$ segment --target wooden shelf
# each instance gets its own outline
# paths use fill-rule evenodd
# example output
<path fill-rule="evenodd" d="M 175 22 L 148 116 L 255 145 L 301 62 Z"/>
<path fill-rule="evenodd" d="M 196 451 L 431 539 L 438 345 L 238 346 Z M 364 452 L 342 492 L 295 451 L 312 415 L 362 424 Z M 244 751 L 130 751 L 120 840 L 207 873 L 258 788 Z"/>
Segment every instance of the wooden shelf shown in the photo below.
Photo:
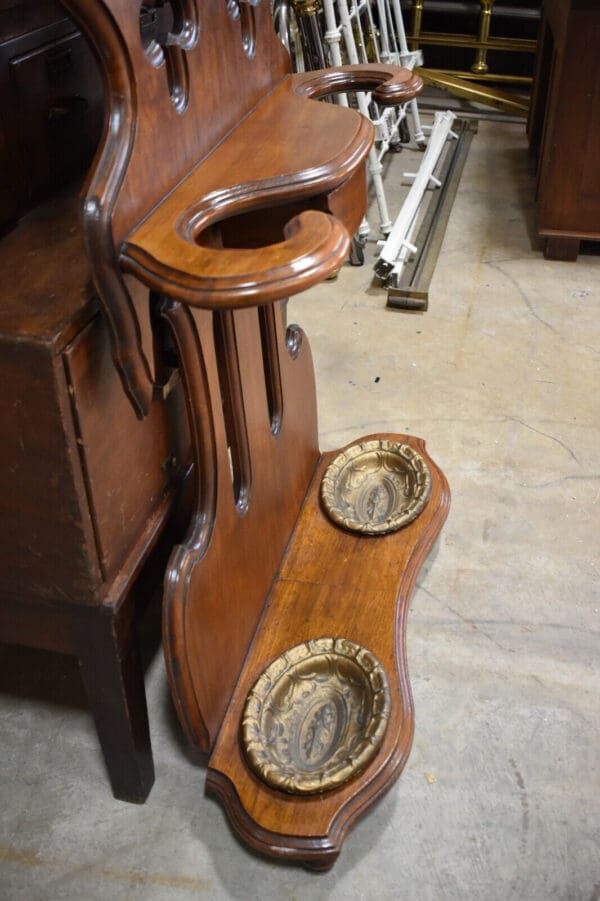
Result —
<path fill-rule="evenodd" d="M 319 492 L 323 472 L 336 454 L 326 453 L 319 462 L 272 590 L 209 762 L 206 791 L 222 800 L 236 829 L 251 846 L 264 854 L 297 860 L 318 869 L 327 869 L 335 862 L 348 829 L 399 776 L 410 752 L 414 725 L 413 705 L 408 674 L 405 640 L 408 603 L 418 573 L 445 520 L 449 507 L 449 489 L 444 475 L 427 454 L 422 440 L 404 436 L 384 436 L 407 443 L 426 458 L 432 475 L 432 493 L 422 515 L 401 530 L 384 536 L 366 536 L 348 532 L 333 524 L 321 508 Z M 303 641 L 327 636 L 347 638 L 365 647 L 377 657 L 387 672 L 392 700 L 390 720 L 382 747 L 365 771 L 336 790 L 309 796 L 287 794 L 269 787 L 250 770 L 240 743 L 240 722 L 247 694 L 261 672 L 277 655 Z"/>

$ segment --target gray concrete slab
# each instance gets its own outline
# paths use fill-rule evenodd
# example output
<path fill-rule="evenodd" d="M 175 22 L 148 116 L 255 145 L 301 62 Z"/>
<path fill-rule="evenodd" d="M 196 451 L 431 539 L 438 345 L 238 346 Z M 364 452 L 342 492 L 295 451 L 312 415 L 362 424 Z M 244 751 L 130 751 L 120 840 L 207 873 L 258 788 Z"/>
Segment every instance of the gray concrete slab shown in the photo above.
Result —
<path fill-rule="evenodd" d="M 451 515 L 415 589 L 408 627 L 408 650 L 416 712 L 415 745 L 400 781 L 352 832 L 333 871 L 323 876 L 257 858 L 237 842 L 219 806 L 203 796 L 204 772 L 189 761 L 173 714 L 161 655 L 153 657 L 147 680 L 157 779 L 147 804 L 139 807 L 113 801 L 75 668 L 67 658 L 2 648 L 3 691 L 0 695 L 0 898 L 12 901 L 220 898 L 249 899 L 349 899 L 584 901 L 600 898 L 598 728 L 600 457 L 599 342 L 600 256 L 581 256 L 576 265 L 544 261 L 532 238 L 534 183 L 522 125 L 485 122 L 473 142 L 432 285 L 429 310 L 424 315 L 385 310 L 385 293 L 371 284 L 371 267 L 342 269 L 338 278 L 289 303 L 289 318 L 302 324 L 311 338 L 317 373 L 322 447 L 329 450 L 371 431 L 404 431 L 421 436 L 449 479 L 453 497 Z M 400 174 L 407 162 L 394 157 L 387 178 L 388 191 L 401 191 Z"/>

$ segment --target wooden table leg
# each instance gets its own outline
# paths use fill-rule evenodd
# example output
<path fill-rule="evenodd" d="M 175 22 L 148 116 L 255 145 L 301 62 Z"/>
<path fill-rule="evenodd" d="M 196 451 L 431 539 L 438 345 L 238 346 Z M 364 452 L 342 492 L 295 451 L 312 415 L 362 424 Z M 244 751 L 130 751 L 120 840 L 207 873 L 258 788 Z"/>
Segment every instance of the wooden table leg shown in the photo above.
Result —
<path fill-rule="evenodd" d="M 103 608 L 82 620 L 78 656 L 83 680 L 104 756 L 114 796 L 121 800 L 140 803 L 145 801 L 154 781 L 154 771 L 149 730 L 143 671 L 132 612 L 121 609 L 116 612 Z"/>

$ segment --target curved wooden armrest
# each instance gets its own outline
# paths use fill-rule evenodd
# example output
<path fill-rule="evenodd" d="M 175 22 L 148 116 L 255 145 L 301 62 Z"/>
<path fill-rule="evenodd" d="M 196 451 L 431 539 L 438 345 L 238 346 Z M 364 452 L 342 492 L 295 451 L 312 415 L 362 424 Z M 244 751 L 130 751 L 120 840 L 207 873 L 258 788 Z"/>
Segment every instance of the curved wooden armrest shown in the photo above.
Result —
<path fill-rule="evenodd" d="M 208 156 L 127 237 L 118 251 L 121 270 L 136 276 L 151 289 L 194 306 L 208 309 L 249 307 L 275 301 L 307 289 L 327 277 L 341 265 L 349 250 L 349 232 L 358 227 L 357 210 L 362 213 L 365 197 L 357 182 L 373 139 L 373 125 L 354 111 L 331 104 L 308 104 L 304 100 L 347 90 L 371 90 L 375 99 L 388 106 L 406 102 L 422 89 L 422 81 L 410 71 L 394 66 L 367 63 L 287 76 L 228 136 L 215 153 Z M 135 313 L 126 304 L 126 293 L 105 291 L 105 308 L 117 307 L 113 331 L 116 352 L 125 386 L 140 416 L 148 406 L 149 376 L 135 334 Z M 225 219 L 262 209 L 268 219 L 271 207 L 293 203 L 282 238 L 251 249 L 214 246 L 208 230 Z M 259 152 L 266 134 L 271 136 L 272 150 Z"/>
<path fill-rule="evenodd" d="M 284 241 L 258 248 L 238 249 L 206 247 L 180 238 L 178 253 L 167 261 L 158 259 L 136 244 L 124 242 L 120 258 L 122 269 L 139 277 L 150 288 L 194 306 L 215 309 L 223 306 L 241 308 L 278 300 L 304 290 L 323 280 L 340 266 L 348 254 L 350 241 L 347 231 L 333 216 L 314 210 L 307 210 L 293 217 L 284 228 Z"/>
<path fill-rule="evenodd" d="M 339 268 L 349 250 L 349 235 L 358 225 L 365 201 L 364 161 L 374 140 L 372 124 L 354 111 L 331 104 L 310 103 L 311 90 L 298 96 L 291 78 L 284 79 L 199 167 L 195 169 L 126 239 L 120 250 L 120 268 L 138 277 L 148 287 L 198 308 L 240 308 L 278 300 L 309 288 Z M 260 234 L 249 234 L 250 246 L 231 228 L 233 236 L 221 243 L 220 229 L 238 218 L 250 215 L 271 224 Z M 272 142 L 268 149 L 265 145 L 266 134 Z"/>
<path fill-rule="evenodd" d="M 292 78 L 294 92 L 300 95 L 317 98 L 334 93 L 365 90 L 372 91 L 373 98 L 383 105 L 400 105 L 412 99 L 423 89 L 423 80 L 412 71 L 398 66 L 373 63 L 342 66 L 334 68 L 324 69 L 295 74 Z"/>

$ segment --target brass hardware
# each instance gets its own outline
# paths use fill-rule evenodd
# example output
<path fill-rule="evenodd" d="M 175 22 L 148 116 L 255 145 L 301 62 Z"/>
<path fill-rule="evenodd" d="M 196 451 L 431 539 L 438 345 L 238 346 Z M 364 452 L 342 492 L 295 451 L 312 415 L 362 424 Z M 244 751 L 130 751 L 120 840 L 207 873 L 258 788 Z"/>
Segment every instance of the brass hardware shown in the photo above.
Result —
<path fill-rule="evenodd" d="M 476 50 L 475 58 L 469 74 L 470 78 L 484 78 L 521 83 L 525 80 L 522 76 L 498 75 L 489 72 L 487 55 L 490 50 L 529 53 L 535 53 L 537 43 L 535 40 L 511 37 L 489 37 L 493 10 L 495 0 L 479 0 L 481 9 L 477 35 L 428 32 L 421 30 L 424 7 L 424 0 L 413 0 L 412 32 L 408 37 L 412 51 L 424 45 L 437 45 L 449 47 L 468 47 Z M 464 77 L 464 73 L 451 73 L 460 74 Z"/>
<path fill-rule="evenodd" d="M 530 90 L 533 80 L 530 76 L 503 75 L 492 73 L 476 75 L 469 71 L 436 68 L 427 70 L 432 76 L 436 76 L 448 75 L 468 81 L 502 83 L 518 84 L 523 85 L 523 90 Z"/>
<path fill-rule="evenodd" d="M 260 778 L 274 788 L 294 794 L 318 793 L 336 788 L 362 772 L 378 751 L 386 731 L 390 712 L 391 700 L 386 674 L 381 664 L 367 649 L 348 639 L 326 637 L 307 641 L 285 651 L 264 670 L 249 693 L 243 712 L 241 730 L 242 743 L 249 765 Z"/>
<path fill-rule="evenodd" d="M 320 9 L 320 0 L 293 0 L 292 4 L 297 15 L 304 16 L 316 15 Z"/>
<path fill-rule="evenodd" d="M 412 21 L 413 34 L 411 37 L 411 50 L 418 50 L 420 45 L 419 43 L 421 31 L 421 27 L 423 8 L 423 0 L 413 0 L 413 23 Z"/>
<path fill-rule="evenodd" d="M 492 9 L 494 0 L 480 0 L 481 8 L 481 15 L 479 25 L 479 41 L 485 45 L 477 50 L 475 61 L 471 68 L 472 72 L 476 74 L 484 74 L 488 72 L 487 55 L 487 42 L 489 37 Z"/>
<path fill-rule="evenodd" d="M 523 116 L 527 115 L 529 104 L 528 99 L 500 89 L 478 85 L 461 78 L 437 70 L 420 68 L 416 70 L 425 83 L 448 91 L 454 95 L 475 102 L 483 104 L 511 113 Z"/>
<path fill-rule="evenodd" d="M 305 70 L 327 68 L 326 52 L 323 41 L 323 29 L 320 21 L 321 15 L 321 0 L 292 0 L 292 6 L 295 16 L 295 20 L 298 28 L 303 55 L 303 65 Z"/>
<path fill-rule="evenodd" d="M 430 494 L 431 482 L 429 470 L 422 456 L 409 445 L 385 439 L 375 439 L 353 445 L 337 456 L 324 473 L 321 486 L 321 499 L 328 516 L 337 524 L 349 530 L 373 535 L 382 534 L 397 530 L 415 519 L 424 509 Z"/>
<path fill-rule="evenodd" d="M 536 46 L 536 40 L 521 38 L 489 38 L 483 43 L 477 37 L 464 34 L 423 32 L 419 36 L 420 43 L 426 45 L 437 45 L 451 47 L 459 46 L 477 49 L 495 50 L 534 53 Z"/>

